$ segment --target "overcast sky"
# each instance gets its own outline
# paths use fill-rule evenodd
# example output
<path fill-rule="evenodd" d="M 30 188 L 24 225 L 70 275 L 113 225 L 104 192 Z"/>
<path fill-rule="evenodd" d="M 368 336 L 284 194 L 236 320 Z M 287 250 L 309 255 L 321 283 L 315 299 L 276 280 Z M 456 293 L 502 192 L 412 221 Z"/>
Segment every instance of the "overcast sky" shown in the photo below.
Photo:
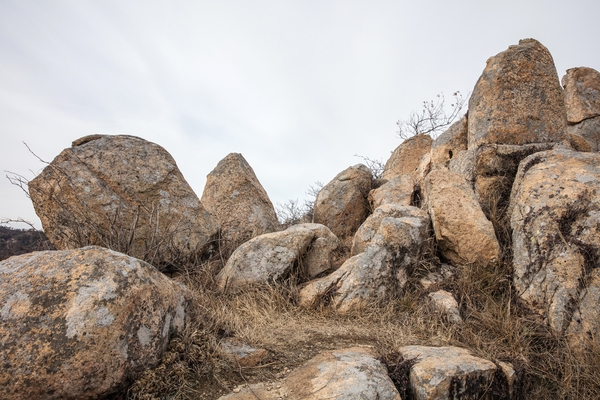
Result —
<path fill-rule="evenodd" d="M 92 133 L 131 134 L 159 144 L 171 153 L 188 182 L 200 197 L 208 174 L 228 152 L 242 152 L 275 204 L 291 199 L 304 199 L 307 188 L 316 181 L 328 182 L 340 171 L 361 161 L 355 154 L 386 160 L 399 141 L 395 123 L 442 91 L 448 97 L 456 90 L 469 94 L 489 58 L 524 38 L 535 37 L 552 52 L 560 78 L 570 67 L 587 66 L 600 70 L 600 0 L 552 0 L 488 1 L 484 0 L 376 1 L 260 1 L 171 1 L 0 0 L 0 168 L 31 178 L 44 167 L 21 142 L 26 142 L 37 155 L 49 162 L 75 139 Z M 41 227 L 28 198 L 4 178 L 0 179 L 0 218 L 24 218 Z"/>

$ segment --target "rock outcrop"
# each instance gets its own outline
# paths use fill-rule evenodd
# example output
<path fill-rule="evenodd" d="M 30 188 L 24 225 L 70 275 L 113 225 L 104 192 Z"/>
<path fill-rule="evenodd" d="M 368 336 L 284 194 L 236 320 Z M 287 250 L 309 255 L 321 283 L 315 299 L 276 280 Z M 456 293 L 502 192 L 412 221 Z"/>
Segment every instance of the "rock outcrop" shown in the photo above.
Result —
<path fill-rule="evenodd" d="M 251 167 L 241 154 L 231 153 L 221 160 L 213 170 L 207 175 L 207 179 L 201 199 L 202 205 L 219 221 L 221 228 L 221 238 L 239 244 L 254 237 L 279 230 L 279 223 L 272 203 Z"/>
<path fill-rule="evenodd" d="M 386 163 L 382 178 L 388 180 L 401 175 L 410 175 L 416 182 L 417 178 L 417 171 L 420 163 L 423 156 L 431 150 L 432 138 L 428 135 L 415 135 L 401 143 L 394 151 Z"/>
<path fill-rule="evenodd" d="M 467 398 L 476 399 L 483 398 L 493 385 L 503 385 L 506 389 L 503 394 L 508 395 L 508 382 L 494 382 L 495 374 L 498 368 L 493 362 L 473 356 L 468 350 L 456 347 L 405 346 L 400 348 L 400 352 L 405 360 L 415 359 L 416 363 L 411 368 L 409 378 L 413 398 L 419 400 L 438 400 Z"/>
<path fill-rule="evenodd" d="M 578 134 L 585 138 L 591 145 L 594 151 L 600 150 L 600 73 L 592 68 L 584 67 L 568 69 L 566 74 L 562 79 L 562 83 L 564 87 L 567 118 L 569 124 L 567 128 L 567 132 Z"/>
<path fill-rule="evenodd" d="M 29 182 L 29 193 L 47 236 L 58 249 L 71 249 L 89 245 L 98 245 L 110 248 L 147 261 L 158 267 L 175 267 L 202 257 L 218 232 L 218 224 L 203 206 L 182 175 L 173 159 L 167 151 L 158 145 L 133 136 L 119 135 L 114 136 L 94 135 L 76 140 L 73 147 L 63 150 L 36 178 Z"/>
<path fill-rule="evenodd" d="M 259 398 L 264 400 L 289 399 L 304 399 L 309 400 L 330 399 L 349 400 L 364 399 L 401 400 L 400 396 L 393 383 L 387 374 L 387 369 L 381 362 L 377 360 L 372 352 L 366 348 L 355 347 L 321 353 L 287 376 L 278 389 L 263 384 L 259 384 L 244 388 L 238 392 L 221 397 L 220 400 L 249 400 Z"/>
<path fill-rule="evenodd" d="M 145 369 L 157 365 L 173 330 L 182 329 L 189 318 L 188 309 L 192 294 L 184 287 L 173 282 L 149 264 L 120 253 L 98 247 L 86 247 L 78 250 L 47 251 L 15 256 L 0 262 L 0 332 L 1 342 L 0 397 L 5 400 L 36 399 L 73 399 L 98 398 L 123 389 Z"/>
<path fill-rule="evenodd" d="M 500 248 L 491 222 L 487 220 L 472 189 L 462 177 L 444 169 L 439 169 L 431 172 L 425 180 L 425 190 L 428 210 L 431 217 L 436 239 L 441 253 L 444 257 L 456 264 L 473 263 L 488 263 L 499 259 Z"/>
<path fill-rule="evenodd" d="M 222 290 L 235 290 L 254 285 L 272 283 L 284 278 L 293 272 L 305 278 L 315 276 L 331 267 L 331 252 L 337 248 L 338 240 L 328 228 L 320 224 L 298 224 L 283 231 L 264 234 L 252 239 L 236 249 L 217 276 L 218 287 Z"/>
<path fill-rule="evenodd" d="M 363 308 L 370 303 L 384 300 L 392 294 L 396 293 L 404 287 L 411 272 L 420 255 L 427 243 L 427 230 L 429 223 L 429 219 L 420 209 L 413 207 L 406 207 L 407 211 L 412 209 L 412 213 L 400 213 L 406 216 L 400 218 L 388 217 L 382 218 L 378 225 L 377 231 L 366 248 L 363 252 L 349 259 L 339 268 L 331 274 L 322 278 L 311 281 L 299 293 L 300 304 L 305 307 L 312 307 L 322 304 L 328 304 L 334 308 L 340 313 L 344 313 Z"/>
<path fill-rule="evenodd" d="M 500 144 L 521 145 L 531 143 L 558 142 L 562 140 L 566 126 L 565 105 L 564 98 L 552 57 L 547 49 L 535 39 L 525 39 L 488 60 L 485 68 L 474 89 L 469 102 L 468 127 L 468 148 L 473 149 L 482 144 Z"/>
<path fill-rule="evenodd" d="M 521 298 L 529 307 L 547 318 L 549 324 L 558 333 L 570 332 L 580 335 L 595 335 L 600 327 L 600 305 L 592 300 L 600 290 L 597 267 L 600 254 L 600 155 L 596 153 L 584 153 L 566 149 L 557 149 L 531 155 L 521 162 L 511 196 L 510 207 L 514 260 L 514 285 Z"/>
<path fill-rule="evenodd" d="M 340 239 L 344 239 L 353 235 L 366 218 L 369 211 L 367 197 L 371 187 L 372 176 L 368 168 L 362 164 L 358 164 L 343 171 L 320 190 L 315 201 L 313 222 L 325 225 Z"/>

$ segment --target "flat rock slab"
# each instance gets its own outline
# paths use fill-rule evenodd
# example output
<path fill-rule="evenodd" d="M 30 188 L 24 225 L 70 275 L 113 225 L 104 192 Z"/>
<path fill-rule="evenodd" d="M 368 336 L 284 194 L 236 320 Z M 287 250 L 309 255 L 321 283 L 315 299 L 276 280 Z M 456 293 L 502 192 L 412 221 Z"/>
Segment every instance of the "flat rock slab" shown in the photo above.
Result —
<path fill-rule="evenodd" d="M 123 254 L 99 247 L 86 247 L 78 250 L 46 251 L 12 257 L 0 263 L 0 398 L 5 400 L 36 399 L 78 399 L 97 398 L 119 391 L 141 374 L 144 369 L 153 367 L 159 362 L 168 342 L 170 333 L 183 328 L 187 319 L 191 293 L 183 286 L 172 281 L 149 264 Z"/>
<path fill-rule="evenodd" d="M 468 350 L 456 347 L 405 346 L 401 348 L 400 352 L 405 360 L 416 359 L 416 363 L 411 368 L 409 376 L 412 394 L 416 400 L 477 399 L 482 399 L 493 383 L 497 367 L 493 362 L 473 356 Z"/>
<path fill-rule="evenodd" d="M 220 398 L 220 400 L 240 400 L 251 399 L 256 400 L 256 394 L 263 400 L 273 400 L 283 398 L 293 400 L 305 399 L 310 400 L 332 399 L 345 400 L 369 399 L 390 400 L 401 400 L 400 396 L 393 383 L 387 374 L 387 369 L 373 354 L 369 349 L 356 347 L 347 349 L 330 351 L 318 355 L 297 370 L 289 374 L 280 385 L 273 387 L 263 384 L 254 385 Z"/>

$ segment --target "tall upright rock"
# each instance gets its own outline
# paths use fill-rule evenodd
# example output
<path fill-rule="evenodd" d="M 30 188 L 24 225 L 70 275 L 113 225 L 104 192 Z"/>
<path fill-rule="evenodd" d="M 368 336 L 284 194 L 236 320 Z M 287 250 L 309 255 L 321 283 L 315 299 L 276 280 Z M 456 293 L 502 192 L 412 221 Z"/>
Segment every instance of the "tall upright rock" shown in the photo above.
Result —
<path fill-rule="evenodd" d="M 206 183 L 201 200 L 202 204 L 214 215 L 221 225 L 221 234 L 224 239 L 237 243 L 244 242 L 254 237 L 279 230 L 279 225 L 273 205 L 267 193 L 259 181 L 250 165 L 240 153 L 230 153 L 218 163 L 214 170 L 208 174 Z"/>
<path fill-rule="evenodd" d="M 529 143 L 554 142 L 562 140 L 566 126 L 564 98 L 552 56 L 542 44 L 533 39 L 525 39 L 488 60 L 485 68 L 474 89 L 469 102 L 468 126 L 469 148 L 475 148 L 482 144 L 500 144 L 521 145 Z"/>
<path fill-rule="evenodd" d="M 208 251 L 212 242 L 218 231 L 218 223 L 203 206 L 177 167 L 176 162 L 166 150 L 158 145 L 137 137 L 124 135 L 92 135 L 76 140 L 71 148 L 64 149 L 36 178 L 29 182 L 29 193 L 47 236 L 58 249 L 72 249 L 90 245 L 97 245 L 113 249 L 149 262 L 159 268 L 177 266 L 196 260 Z"/>

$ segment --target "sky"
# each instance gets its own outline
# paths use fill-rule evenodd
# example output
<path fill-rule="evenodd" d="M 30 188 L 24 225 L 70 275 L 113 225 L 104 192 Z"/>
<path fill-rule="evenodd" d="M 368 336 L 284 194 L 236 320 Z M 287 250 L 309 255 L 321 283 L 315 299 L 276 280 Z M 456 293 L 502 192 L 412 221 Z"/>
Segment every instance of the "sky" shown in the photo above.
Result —
<path fill-rule="evenodd" d="M 343 1 L 339 0 L 217 1 L 48 0 L 44 1 L 0 0 L 0 209 L 0 219 L 25 219 L 42 228 L 26 194 L 5 178 L 9 171 L 31 179 L 45 167 L 24 144 L 43 160 L 50 161 L 77 138 L 95 133 L 134 135 L 159 144 L 171 153 L 192 189 L 201 197 L 207 174 L 230 152 L 240 153 L 247 159 L 274 204 L 307 197 L 306 190 L 317 181 L 327 183 L 339 172 L 362 161 L 356 154 L 385 161 L 400 142 L 395 124 L 441 92 L 448 98 L 456 91 L 469 95 L 489 58 L 530 36 L 545 45 L 553 55 L 560 79 L 568 68 L 586 66 L 600 70 L 599 28 L 600 2 L 596 0 L 503 0 Z"/>

